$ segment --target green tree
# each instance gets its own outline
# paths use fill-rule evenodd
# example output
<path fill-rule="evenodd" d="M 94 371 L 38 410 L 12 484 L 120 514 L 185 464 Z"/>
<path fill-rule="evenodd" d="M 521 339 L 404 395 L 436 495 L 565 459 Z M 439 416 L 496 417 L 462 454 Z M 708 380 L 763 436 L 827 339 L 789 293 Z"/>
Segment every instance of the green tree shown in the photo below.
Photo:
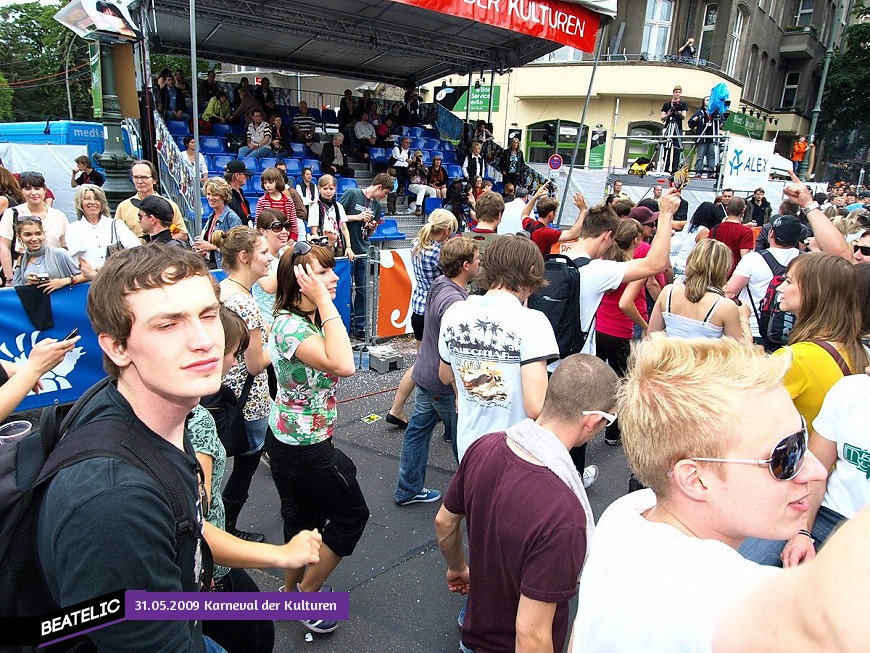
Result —
<path fill-rule="evenodd" d="M 90 91 L 90 78 L 87 43 L 52 18 L 61 5 L 53 4 L 44 6 L 38 1 L 0 7 L 0 24 L 7 25 L 0 33 L 0 72 L 8 81 L 8 88 L 14 92 L 11 97 L 12 119 L 19 121 L 69 117 L 65 78 L 65 68 L 68 51 L 70 66 L 70 92 L 73 108 L 73 117 L 77 119 L 93 119 Z M 0 112 L 3 106 L 2 90 L 0 90 Z"/>
<path fill-rule="evenodd" d="M 9 87 L 7 79 L 0 73 L 0 120 L 8 121 L 13 119 L 13 111 L 12 107 L 13 93 L 11 87 Z"/>
<path fill-rule="evenodd" d="M 835 149 L 839 155 L 847 156 L 864 147 L 870 146 L 870 115 L 865 106 L 867 90 L 870 86 L 870 23 L 856 23 L 848 28 L 846 34 L 846 49 L 835 52 L 830 66 L 822 103 L 822 110 L 818 126 L 818 136 Z"/>

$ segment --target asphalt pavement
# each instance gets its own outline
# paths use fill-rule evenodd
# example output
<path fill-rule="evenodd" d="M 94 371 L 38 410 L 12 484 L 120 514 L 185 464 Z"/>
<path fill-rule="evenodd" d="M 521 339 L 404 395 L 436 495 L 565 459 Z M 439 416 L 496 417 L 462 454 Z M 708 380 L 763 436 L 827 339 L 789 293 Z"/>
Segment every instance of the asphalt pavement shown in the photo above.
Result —
<path fill-rule="evenodd" d="M 446 566 L 436 544 L 433 520 L 441 502 L 398 507 L 393 500 L 403 431 L 383 421 L 404 369 L 381 374 L 363 370 L 339 383 L 339 406 L 336 444 L 356 462 L 358 478 L 372 515 L 354 555 L 344 559 L 328 581 L 336 591 L 350 592 L 350 621 L 340 623 L 335 633 L 306 637 L 308 631 L 298 622 L 276 622 L 276 653 L 287 651 L 366 653 L 389 651 L 452 652 L 458 650 L 459 630 L 456 619 L 463 598 L 448 591 L 445 580 Z M 621 447 L 610 447 L 599 437 L 588 446 L 587 463 L 596 463 L 602 471 L 597 482 L 587 492 L 596 517 L 615 499 L 627 492 L 629 472 Z M 264 532 L 268 542 L 281 543 L 282 535 L 279 500 L 265 460 L 254 477 L 250 498 L 239 519 L 239 528 Z M 449 443 L 443 442 L 441 424 L 434 430 L 425 486 L 445 491 L 456 468 Z M 276 591 L 284 583 L 282 570 L 258 570 L 251 572 L 262 591 Z M 408 365 L 413 361 L 414 347 L 409 337 L 393 340 Z M 413 408 L 413 397 L 405 407 L 409 418 Z"/>

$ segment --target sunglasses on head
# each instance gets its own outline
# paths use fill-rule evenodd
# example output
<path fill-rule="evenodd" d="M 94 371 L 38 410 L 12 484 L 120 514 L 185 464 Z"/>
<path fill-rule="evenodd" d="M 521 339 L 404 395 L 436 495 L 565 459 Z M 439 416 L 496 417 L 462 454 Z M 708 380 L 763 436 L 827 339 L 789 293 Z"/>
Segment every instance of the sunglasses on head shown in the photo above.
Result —
<path fill-rule="evenodd" d="M 786 436 L 774 446 L 768 459 L 753 460 L 749 459 L 730 459 L 694 457 L 690 460 L 701 462 L 710 462 L 748 464 L 760 466 L 767 466 L 772 476 L 777 480 L 786 481 L 793 479 L 799 474 L 804 464 L 808 445 L 808 434 L 805 420 L 801 417 L 801 430 Z"/>
<path fill-rule="evenodd" d="M 270 230 L 275 233 L 279 233 L 283 230 L 285 230 L 289 233 L 291 230 L 291 226 L 289 222 L 283 222 L 275 221 L 270 224 L 269 227 Z"/>
<path fill-rule="evenodd" d="M 870 257 L 870 246 L 860 245 L 855 244 L 853 247 L 854 254 L 859 252 L 864 256 Z"/>

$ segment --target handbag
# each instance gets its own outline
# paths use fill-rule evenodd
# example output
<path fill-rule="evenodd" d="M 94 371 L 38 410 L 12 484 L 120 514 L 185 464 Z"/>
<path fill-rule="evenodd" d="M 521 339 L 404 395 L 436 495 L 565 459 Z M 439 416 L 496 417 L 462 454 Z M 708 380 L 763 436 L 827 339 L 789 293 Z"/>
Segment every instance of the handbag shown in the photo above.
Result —
<path fill-rule="evenodd" d="M 201 398 L 200 405 L 207 409 L 214 419 L 217 429 L 217 433 L 226 451 L 228 457 L 246 453 L 250 450 L 245 422 L 243 415 L 243 408 L 249 396 L 254 379 L 254 376 L 248 373 L 240 396 L 236 398 L 235 393 L 227 386 L 222 384 L 218 392 Z"/>
<path fill-rule="evenodd" d="M 106 258 L 109 258 L 113 254 L 123 250 L 124 248 L 117 235 L 116 223 L 116 219 L 112 219 L 111 234 L 110 238 L 112 243 L 107 246 L 106 251 Z"/>

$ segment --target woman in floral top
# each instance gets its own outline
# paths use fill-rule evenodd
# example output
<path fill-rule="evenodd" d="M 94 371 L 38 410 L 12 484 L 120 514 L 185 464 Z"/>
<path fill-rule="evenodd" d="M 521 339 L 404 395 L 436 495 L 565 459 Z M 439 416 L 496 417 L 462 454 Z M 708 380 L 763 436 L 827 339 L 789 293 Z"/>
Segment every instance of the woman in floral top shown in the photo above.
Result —
<path fill-rule="evenodd" d="M 267 444 L 272 474 L 280 497 L 285 541 L 304 529 L 319 529 L 323 537 L 319 563 L 308 566 L 307 570 L 288 570 L 285 575 L 285 587 L 289 591 L 317 592 L 344 556 L 352 553 L 364 530 L 370 512 L 356 479 L 356 469 L 350 458 L 334 446 L 333 439 L 337 413 L 336 386 L 339 378 L 354 374 L 354 362 L 348 334 L 333 301 L 338 280 L 334 272 L 335 258 L 329 249 L 301 241 L 282 255 L 278 269 L 278 285 L 275 301 L 276 316 L 269 341 L 269 349 L 278 380 L 278 394 L 269 419 L 271 429 Z M 310 620 L 302 623 L 310 630 L 319 633 L 333 632 L 338 623 L 330 620 Z"/>
<path fill-rule="evenodd" d="M 264 347 L 268 334 L 265 323 L 251 292 L 253 284 L 268 273 L 269 248 L 266 240 L 260 232 L 247 226 L 236 226 L 226 233 L 216 231 L 213 240 L 220 248 L 222 268 L 229 274 L 220 284 L 220 300 L 225 306 L 238 314 L 246 323 L 250 331 L 250 343 L 246 350 L 237 356 L 236 364 L 225 375 L 223 382 L 240 398 L 249 374 L 254 377 L 243 411 L 250 449 L 247 453 L 236 457 L 231 474 L 223 493 L 226 516 L 226 530 L 240 538 L 252 541 L 263 541 L 264 535 L 257 533 L 248 533 L 235 528 L 238 516 L 247 499 L 252 478 L 258 466 L 265 440 L 271 401 L 269 397 L 266 368 L 270 362 Z"/>

